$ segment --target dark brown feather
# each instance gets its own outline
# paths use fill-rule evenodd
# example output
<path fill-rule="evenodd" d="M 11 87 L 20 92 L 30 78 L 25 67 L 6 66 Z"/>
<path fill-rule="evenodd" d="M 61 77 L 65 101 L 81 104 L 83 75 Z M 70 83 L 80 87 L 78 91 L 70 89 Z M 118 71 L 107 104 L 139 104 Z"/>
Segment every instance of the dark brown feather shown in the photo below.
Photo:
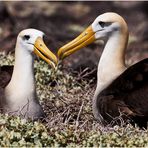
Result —
<path fill-rule="evenodd" d="M 120 116 L 121 114 L 124 121 L 128 119 L 135 123 L 136 123 L 140 126 L 142 126 L 146 127 L 146 126 L 148 119 L 148 58 L 147 58 L 131 66 L 116 79 L 105 89 L 98 95 L 97 100 L 96 99 L 98 113 L 102 116 L 105 121 L 105 122 L 110 123 L 114 118 Z"/>
<path fill-rule="evenodd" d="M 5 104 L 5 103 L 4 100 L 5 102 L 4 95 L 4 88 L 7 86 L 11 79 L 13 70 L 13 66 L 1 66 L 0 69 L 0 109 L 2 112 L 2 108 L 3 104 Z"/>
<path fill-rule="evenodd" d="M 1 66 L 0 69 L 0 88 L 3 87 L 1 88 L 5 88 L 9 82 L 11 78 L 13 70 L 13 66 Z"/>

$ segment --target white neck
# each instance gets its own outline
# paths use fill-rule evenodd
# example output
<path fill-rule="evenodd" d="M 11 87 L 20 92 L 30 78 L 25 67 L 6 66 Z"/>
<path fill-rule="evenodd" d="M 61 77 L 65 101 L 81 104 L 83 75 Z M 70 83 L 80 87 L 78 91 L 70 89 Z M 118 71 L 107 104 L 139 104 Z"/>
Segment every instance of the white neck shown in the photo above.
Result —
<path fill-rule="evenodd" d="M 26 98 L 31 98 L 34 96 L 35 92 L 34 74 L 33 67 L 33 57 L 30 52 L 26 50 L 20 45 L 16 45 L 15 54 L 15 61 L 14 68 L 12 76 L 10 83 L 6 86 L 5 91 L 6 99 L 11 102 L 15 102 L 15 104 L 17 104 L 16 101 L 21 102 L 19 103 L 24 102 L 28 99 Z"/>
<path fill-rule="evenodd" d="M 114 33 L 108 38 L 108 40 L 107 41 L 101 57 L 98 65 L 97 80 L 97 88 L 95 93 L 96 95 L 98 94 L 105 88 L 116 78 L 126 69 L 125 62 L 125 50 L 127 45 L 128 37 L 128 33 L 126 32 L 124 33 L 119 31 Z"/>

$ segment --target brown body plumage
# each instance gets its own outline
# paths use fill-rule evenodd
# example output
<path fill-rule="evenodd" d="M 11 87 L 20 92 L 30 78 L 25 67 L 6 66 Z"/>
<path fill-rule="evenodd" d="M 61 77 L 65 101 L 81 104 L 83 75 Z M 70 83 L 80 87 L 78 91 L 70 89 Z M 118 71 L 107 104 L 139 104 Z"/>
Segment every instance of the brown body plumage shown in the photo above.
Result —
<path fill-rule="evenodd" d="M 147 126 L 148 116 L 148 58 L 137 63 L 130 67 L 117 78 L 106 88 L 101 92 L 99 94 L 94 100 L 93 104 L 95 109 L 95 117 L 97 117 L 102 123 L 107 124 L 108 124 L 112 122 L 112 124 L 123 124 L 121 119 L 120 121 L 120 116 L 121 118 L 127 121 L 129 120 L 132 124 L 134 122 L 138 124 L 141 127 L 145 127 Z"/>
<path fill-rule="evenodd" d="M 13 70 L 13 66 L 9 66 L 5 65 L 3 66 L 1 66 L 0 69 L 0 86 L 1 88 L 5 88 L 7 86 L 11 79 Z"/>

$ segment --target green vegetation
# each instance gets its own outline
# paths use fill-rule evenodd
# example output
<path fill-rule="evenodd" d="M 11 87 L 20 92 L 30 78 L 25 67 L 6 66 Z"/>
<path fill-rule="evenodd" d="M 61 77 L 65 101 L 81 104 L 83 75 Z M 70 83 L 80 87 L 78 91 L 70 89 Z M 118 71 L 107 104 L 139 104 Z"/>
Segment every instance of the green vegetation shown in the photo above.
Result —
<path fill-rule="evenodd" d="M 83 80 L 80 76 L 73 76 L 73 74 L 65 69 L 59 70 L 52 70 L 47 64 L 42 61 L 35 60 L 35 72 L 37 88 L 37 92 L 41 103 L 47 116 L 43 121 L 36 121 L 34 122 L 23 119 L 16 117 L 5 115 L 0 115 L 0 146 L 3 147 L 11 146 L 16 147 L 24 146 L 31 147 L 45 147 L 49 146 L 58 147 L 74 147 L 78 146 L 82 147 L 94 147 L 92 146 L 109 147 L 111 146 L 116 147 L 148 147 L 148 130 L 142 130 L 137 127 L 135 128 L 130 125 L 116 126 L 113 128 L 107 127 L 103 127 L 96 122 L 92 115 L 91 102 L 95 88 L 90 81 Z M 14 57 L 8 54 L 7 58 L 3 56 L 0 57 L 0 65 L 12 65 L 14 61 Z"/>

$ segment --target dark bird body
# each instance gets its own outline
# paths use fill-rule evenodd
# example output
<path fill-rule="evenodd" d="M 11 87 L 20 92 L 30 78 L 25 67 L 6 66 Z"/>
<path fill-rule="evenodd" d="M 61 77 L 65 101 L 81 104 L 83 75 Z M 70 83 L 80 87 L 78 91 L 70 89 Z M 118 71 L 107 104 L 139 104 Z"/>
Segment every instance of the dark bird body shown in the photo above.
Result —
<path fill-rule="evenodd" d="M 123 119 L 130 119 L 141 127 L 143 126 L 145 127 L 147 126 L 148 116 L 148 58 L 137 63 L 130 67 L 126 70 L 105 89 L 100 93 L 93 103 L 97 106 L 97 109 L 96 114 L 101 115 L 103 119 L 102 122 L 106 122 L 108 124 L 112 122 L 115 117 L 123 117 Z M 120 122 L 119 120 L 116 122 Z"/>
<path fill-rule="evenodd" d="M 4 66 L 6 65 L 0 67 L 0 89 L 3 88 L 5 88 L 7 86 L 11 79 L 13 70 L 13 66 L 6 66 L 8 65 Z"/>
<path fill-rule="evenodd" d="M 2 113 L 3 111 L 2 112 L 3 106 L 3 104 L 6 104 L 5 99 L 4 100 L 5 96 L 4 91 L 6 86 L 7 86 L 11 79 L 13 70 L 13 66 L 9 66 L 6 65 L 2 66 L 0 68 L 0 109 Z"/>

